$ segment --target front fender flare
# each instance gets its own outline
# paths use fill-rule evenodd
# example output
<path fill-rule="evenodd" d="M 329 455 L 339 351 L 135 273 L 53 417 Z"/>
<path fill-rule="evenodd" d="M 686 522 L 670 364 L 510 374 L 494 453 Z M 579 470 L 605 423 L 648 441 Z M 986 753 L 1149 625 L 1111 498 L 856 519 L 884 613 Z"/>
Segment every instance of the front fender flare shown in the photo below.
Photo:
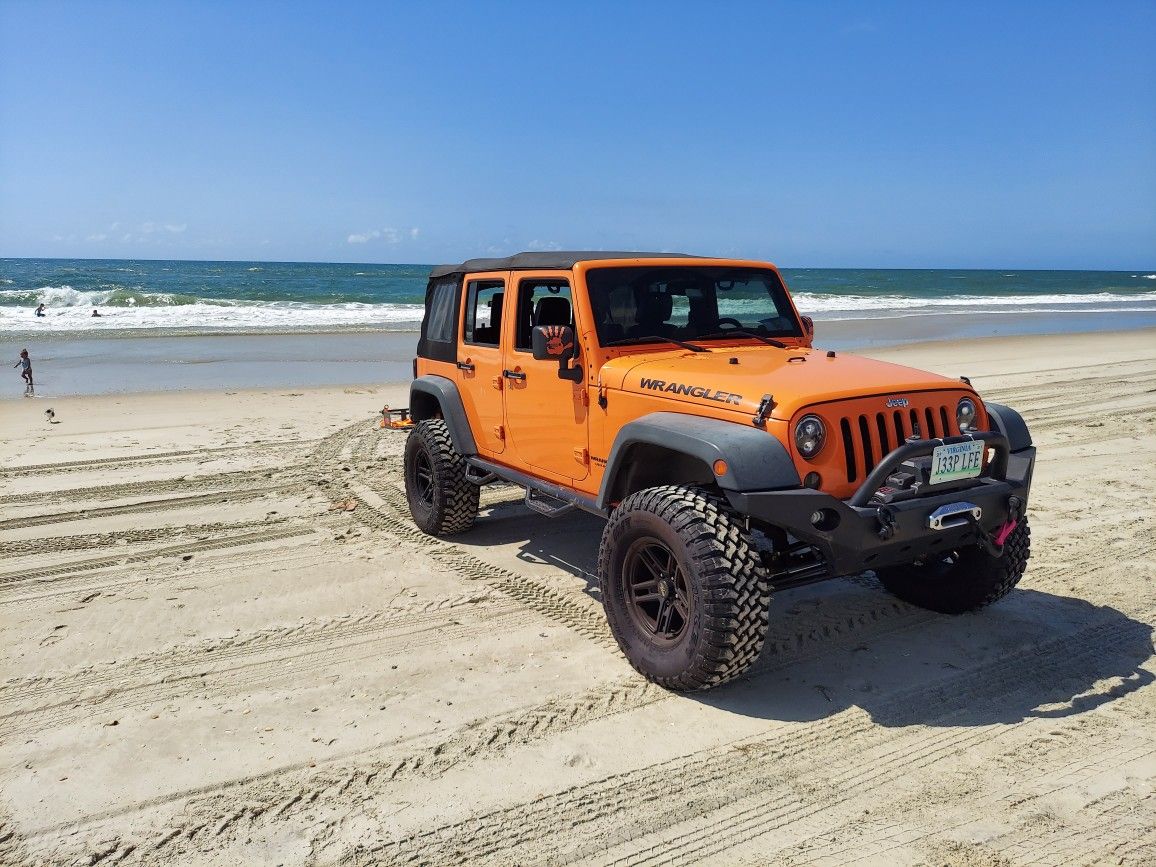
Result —
<path fill-rule="evenodd" d="M 775 437 L 764 430 L 737 423 L 672 412 L 654 412 L 623 425 L 616 436 L 608 458 L 597 501 L 598 508 L 609 511 L 612 502 L 617 500 L 615 484 L 629 460 L 632 447 L 641 444 L 651 445 L 692 456 L 711 468 L 720 459 L 726 462 L 727 472 L 714 478 L 721 489 L 735 491 L 762 491 L 800 487 L 799 475 L 786 449 Z"/>
<path fill-rule="evenodd" d="M 1020 414 L 1007 406 L 985 402 L 984 406 L 988 413 L 993 428 L 1007 438 L 1011 452 L 1017 452 L 1032 445 L 1032 441 L 1028 427 Z"/>

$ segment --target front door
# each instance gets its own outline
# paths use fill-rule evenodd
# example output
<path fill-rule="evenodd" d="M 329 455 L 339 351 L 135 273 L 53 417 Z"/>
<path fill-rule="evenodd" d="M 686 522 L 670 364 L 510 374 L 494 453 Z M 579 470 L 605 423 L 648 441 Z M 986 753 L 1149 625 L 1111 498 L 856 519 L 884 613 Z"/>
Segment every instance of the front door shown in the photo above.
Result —
<path fill-rule="evenodd" d="M 518 460 L 558 481 L 579 480 L 588 475 L 588 442 L 587 407 L 584 402 L 586 384 L 558 378 L 558 361 L 536 360 L 532 356 L 531 329 L 537 325 L 570 325 L 578 332 L 569 281 L 557 276 L 521 272 L 512 275 L 511 284 L 516 286 L 516 304 L 506 306 L 514 321 L 506 333 L 514 339 L 505 346 L 505 404 L 507 436 Z M 584 363 L 579 357 L 574 363 Z"/>
<path fill-rule="evenodd" d="M 491 456 L 501 454 L 505 447 L 503 424 L 503 392 L 501 336 L 507 274 L 474 275 L 466 282 L 457 362 L 459 390 L 467 417 L 471 423 L 479 453 Z"/>

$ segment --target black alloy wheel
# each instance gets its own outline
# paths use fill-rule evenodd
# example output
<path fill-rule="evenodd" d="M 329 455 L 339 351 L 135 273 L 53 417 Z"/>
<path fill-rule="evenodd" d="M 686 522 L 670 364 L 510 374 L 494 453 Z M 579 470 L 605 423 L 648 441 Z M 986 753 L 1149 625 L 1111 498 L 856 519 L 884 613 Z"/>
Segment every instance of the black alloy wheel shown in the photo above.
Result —
<path fill-rule="evenodd" d="M 630 614 L 639 629 L 657 645 L 671 645 L 679 640 L 691 621 L 693 603 L 686 577 L 674 553 L 657 538 L 644 537 L 637 540 L 626 553 L 623 568 Z"/>

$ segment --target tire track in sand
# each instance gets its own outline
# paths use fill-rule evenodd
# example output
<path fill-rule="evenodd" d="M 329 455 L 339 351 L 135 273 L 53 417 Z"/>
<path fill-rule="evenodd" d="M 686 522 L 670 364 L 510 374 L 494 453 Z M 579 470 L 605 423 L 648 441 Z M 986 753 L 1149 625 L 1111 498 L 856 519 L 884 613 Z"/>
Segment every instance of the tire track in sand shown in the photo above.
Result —
<path fill-rule="evenodd" d="M 868 815 L 856 808 L 853 818 L 841 825 L 813 823 L 815 832 L 798 843 L 774 852 L 774 858 L 795 865 L 824 864 L 832 867 L 875 858 L 903 849 L 933 849 L 970 826 L 985 826 L 993 820 L 1019 822 L 1019 829 L 1000 836 L 1006 839 L 1024 835 L 1032 841 L 1019 855 L 1042 851 L 1040 836 L 1052 836 L 1057 830 L 1051 822 L 1043 831 L 1034 820 L 1040 812 L 1020 806 L 1039 797 L 1060 793 L 1067 798 L 1075 797 L 1081 788 L 1104 785 L 1105 779 L 1156 755 L 1156 743 L 1148 738 L 1130 738 L 1100 750 L 1103 726 L 1076 722 L 1046 733 L 1048 749 L 1043 755 L 1024 750 L 1022 744 L 1013 743 L 1010 749 L 984 756 L 979 749 L 969 754 L 972 764 L 999 764 L 1014 777 L 1010 793 L 1007 787 L 967 793 L 965 807 L 957 797 L 943 803 L 948 820 L 935 810 L 937 803 L 924 791 L 915 792 L 900 802 L 876 802 Z M 744 841 L 733 854 L 763 854 L 755 836 Z M 1013 854 L 1013 848 L 1005 841 L 994 848 L 990 842 L 981 847 L 989 853 Z M 1084 835 L 1076 849 L 1081 852 L 1095 851 L 1091 839 Z M 649 862 L 644 855 L 628 862 L 640 865 Z M 1071 857 L 1061 863 L 1075 863 Z M 1035 789 L 1030 798 L 1024 793 Z"/>
<path fill-rule="evenodd" d="M 261 484 L 280 476 L 288 475 L 292 477 L 299 475 L 306 465 L 292 465 L 265 469 L 235 471 L 210 475 L 144 481 L 5 495 L 0 497 L 0 504 L 27 505 L 64 500 L 112 499 L 188 491 L 245 489 L 251 483 Z"/>
<path fill-rule="evenodd" d="M 267 823 L 295 821 L 301 812 L 313 811 L 341 786 L 352 801 L 365 797 L 387 797 L 392 785 L 410 776 L 435 777 L 464 762 L 493 757 L 507 750 L 586 725 L 605 717 L 631 712 L 658 702 L 683 700 L 633 675 L 574 696 L 552 698 L 543 703 L 470 723 L 450 736 L 427 747 L 391 753 L 382 758 L 299 779 L 300 766 L 291 766 L 259 777 L 240 779 L 216 788 L 176 794 L 155 803 L 165 803 L 196 796 L 205 798 L 188 805 L 179 826 L 166 827 L 147 838 L 123 844 L 157 856 L 190 845 L 228 820 L 228 829 L 221 831 L 220 843 L 226 842 L 242 830 L 253 830 Z M 848 649 L 852 645 L 923 621 L 871 616 L 875 600 L 870 593 L 851 597 L 825 620 L 847 628 L 799 628 L 781 643 L 780 652 L 763 657 L 756 670 L 761 673 L 784 669 L 801 661 Z M 238 803 L 262 805 L 261 809 L 247 815 L 236 807 Z M 478 629 L 476 623 L 461 627 L 466 635 Z M 100 817 L 67 827 L 83 827 Z M 122 811 L 147 808 L 152 802 Z M 382 752 L 379 747 L 365 753 Z"/>
<path fill-rule="evenodd" d="M 0 531 L 94 519 L 189 508 L 228 502 L 242 502 L 261 498 L 267 495 L 300 488 L 299 483 L 287 483 L 235 491 L 211 493 L 144 501 L 122 505 L 75 510 L 64 512 L 27 516 L 0 521 Z"/>
<path fill-rule="evenodd" d="M 357 848 L 347 854 L 346 863 L 406 863 L 471 861 L 498 856 L 515 862 L 550 852 L 552 864 L 593 857 L 615 843 L 624 843 L 720 810 L 760 792 L 741 822 L 728 821 L 713 837 L 700 838 L 705 847 L 722 851 L 738 841 L 802 819 L 858 794 L 885 786 L 912 769 L 929 766 L 940 757 L 1000 739 L 1030 736 L 1033 721 L 921 729 L 899 737 L 870 717 L 886 714 L 898 725 L 905 716 L 911 722 L 946 722 L 963 711 L 974 713 L 979 705 L 999 713 L 1005 695 L 1026 681 L 1056 683 L 1088 676 L 1107 648 L 1150 635 L 1151 627 L 1133 621 L 1092 624 L 1030 649 L 998 658 L 932 684 L 893 694 L 868 713 L 852 709 L 785 732 L 739 740 L 627 774 L 617 775 L 519 805 L 409 836 L 389 844 Z M 785 782 L 785 762 L 824 780 L 833 797 L 822 804 Z M 582 841 L 566 850 L 557 835 L 559 816 Z M 672 781 L 679 781 L 679 797 L 670 798 Z M 929 708 L 936 708 L 927 721 L 918 715 Z M 698 849 L 696 858 L 710 854 Z"/>
<path fill-rule="evenodd" d="M 196 541 L 150 549 L 131 554 L 121 554 L 98 558 L 93 558 L 39 568 L 22 569 L 0 574 L 0 591 L 5 591 L 11 587 L 32 581 L 38 581 L 58 576 L 66 576 L 119 566 L 141 563 L 164 557 L 183 556 L 204 551 L 233 547 L 314 534 L 314 529 L 306 526 L 287 526 L 219 538 Z"/>
<path fill-rule="evenodd" d="M 283 680 L 332 663 L 348 663 L 354 648 L 364 645 L 372 656 L 381 658 L 393 649 L 410 650 L 465 638 L 485 624 L 501 623 L 507 629 L 525 620 L 525 611 L 511 603 L 494 605 L 489 597 L 477 593 L 356 615 L 347 615 L 169 647 L 127 659 L 7 682 L 0 686 L 0 704 L 14 708 L 0 714 L 5 738 L 30 728 L 44 729 L 91 716 L 93 707 L 110 704 L 121 710 L 145 706 L 217 686 L 233 691 L 249 686 Z"/>
<path fill-rule="evenodd" d="M 258 450 L 262 452 L 299 449 L 308 446 L 311 440 L 296 440 L 291 442 L 279 441 L 256 442 L 240 445 L 177 451 L 142 453 L 115 457 L 70 461 L 47 464 L 11 466 L 0 468 L 0 477 L 18 477 L 83 471 L 91 469 L 117 469 L 151 463 L 160 460 L 182 459 L 186 461 L 217 458 L 224 455 L 252 450 Z"/>
<path fill-rule="evenodd" d="M 181 535 L 199 536 L 218 533 L 226 533 L 274 525 L 283 525 L 287 519 L 282 518 L 274 520 L 257 520 L 227 523 L 190 524 L 142 529 L 48 537 L 41 536 L 0 543 L 0 556 L 19 556 L 29 554 L 41 554 L 47 551 L 54 553 L 64 551 L 97 549 L 155 541 Z"/>

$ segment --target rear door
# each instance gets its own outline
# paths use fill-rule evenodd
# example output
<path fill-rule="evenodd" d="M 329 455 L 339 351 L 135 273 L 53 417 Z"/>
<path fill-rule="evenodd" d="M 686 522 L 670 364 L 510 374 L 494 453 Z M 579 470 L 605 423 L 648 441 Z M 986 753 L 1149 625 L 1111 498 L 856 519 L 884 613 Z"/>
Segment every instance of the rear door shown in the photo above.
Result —
<path fill-rule="evenodd" d="M 505 449 L 503 425 L 503 363 L 501 345 L 502 324 L 508 272 L 467 275 L 463 289 L 464 300 L 457 359 L 458 387 L 480 454 L 493 456 L 501 454 Z"/>
<path fill-rule="evenodd" d="M 588 475 L 588 410 L 584 383 L 567 381 L 558 377 L 558 362 L 533 359 L 530 330 L 536 325 L 570 325 L 577 332 L 570 280 L 555 273 L 513 272 L 510 282 L 515 303 L 506 307 L 513 319 L 506 332 L 512 338 L 506 345 L 504 375 L 507 437 L 518 461 L 559 481 L 577 481 Z M 574 363 L 584 363 L 579 357 Z"/>

